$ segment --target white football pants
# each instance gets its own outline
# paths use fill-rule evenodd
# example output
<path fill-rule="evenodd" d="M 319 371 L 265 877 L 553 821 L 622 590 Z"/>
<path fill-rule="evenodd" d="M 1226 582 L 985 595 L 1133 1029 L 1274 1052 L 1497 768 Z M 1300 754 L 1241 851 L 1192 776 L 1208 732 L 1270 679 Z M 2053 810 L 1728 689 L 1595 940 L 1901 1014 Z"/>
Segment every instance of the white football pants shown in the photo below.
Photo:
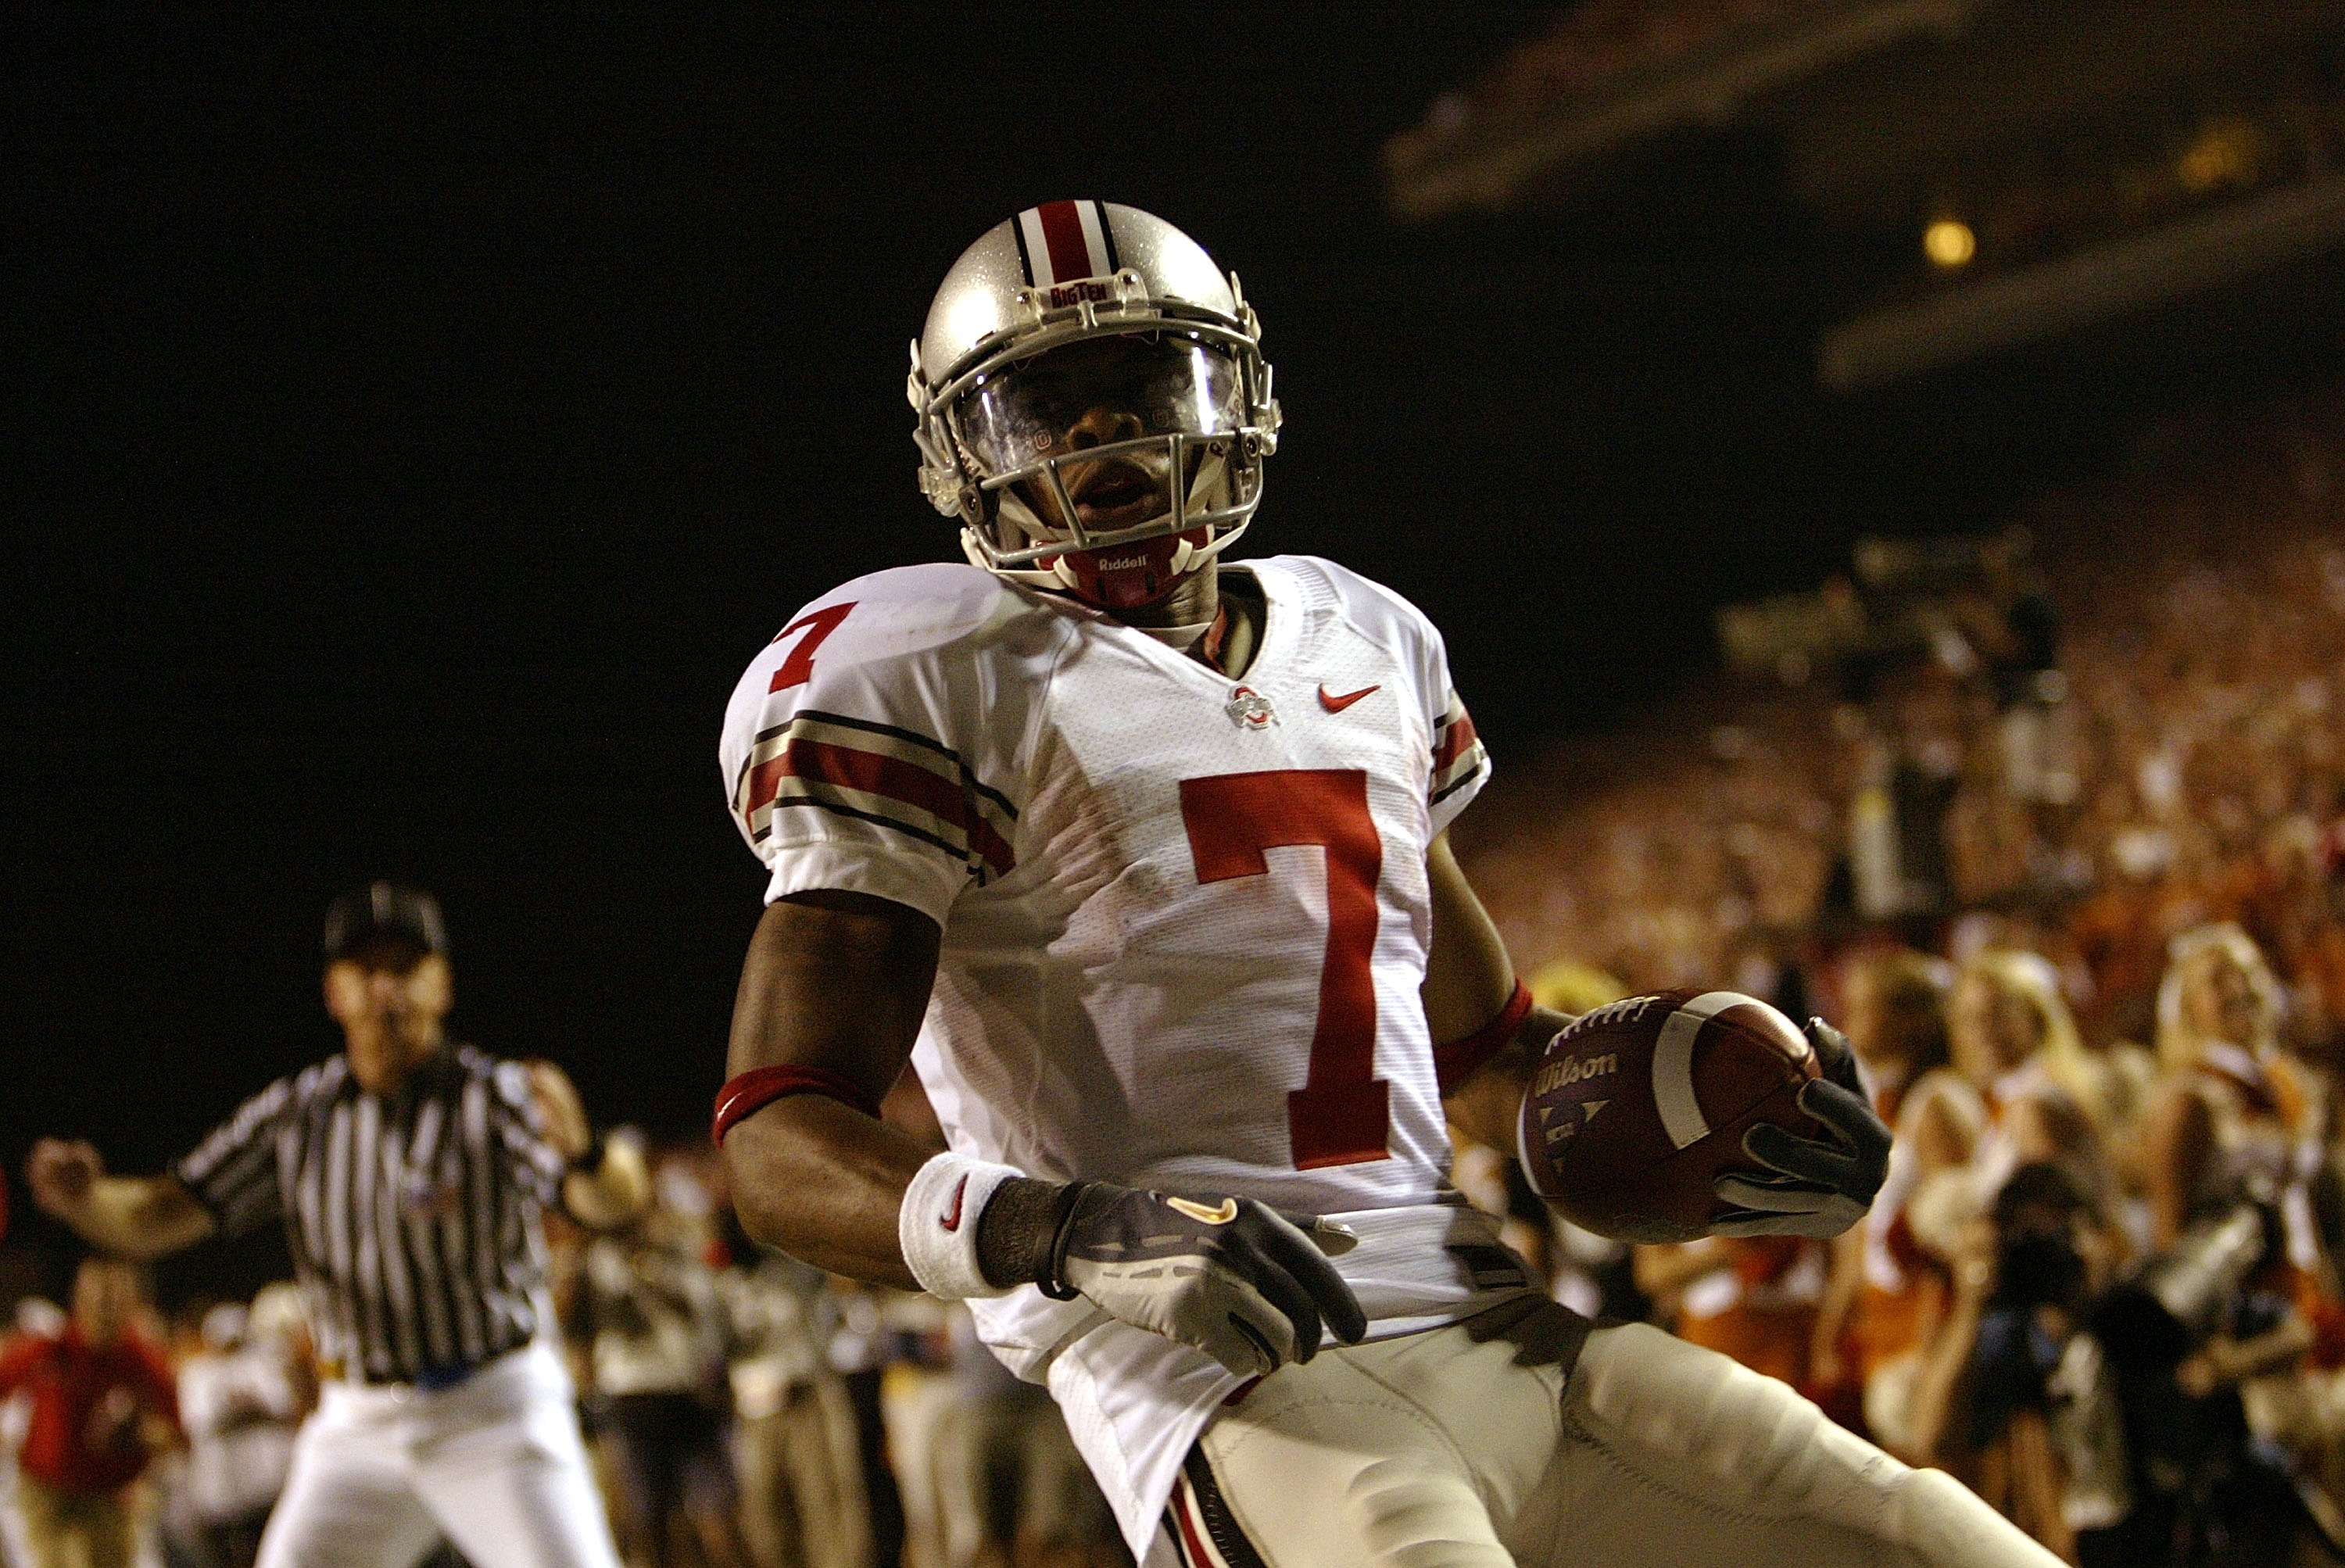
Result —
<path fill-rule="evenodd" d="M 259 1568 L 410 1568 L 444 1534 L 468 1560 L 487 1568 L 619 1568 L 602 1500 L 593 1481 L 573 1408 L 573 1386 L 552 1347 L 541 1342 L 492 1361 L 462 1384 L 436 1392 L 330 1382 L 295 1443 L 290 1475 L 262 1537 Z"/>
<path fill-rule="evenodd" d="M 1781 1563 L 1806 1568 L 2059 1568 L 2059 1561 L 1943 1471 L 1913 1470 L 1834 1424 L 1787 1386 L 1641 1323 L 1592 1330 L 1568 1381 L 1562 1369 L 1578 1321 L 1542 1303 L 1528 1313 L 1508 1307 L 1447 1328 L 1321 1354 L 1268 1377 L 1207 1430 L 1199 1445 L 1230 1518 L 1270 1568 L 1731 1568 Z M 1172 1512 L 1201 1515 L 1205 1500 L 1184 1476 Z M 1208 1568 L 1223 1563 L 1198 1518 L 1194 1558 Z"/>

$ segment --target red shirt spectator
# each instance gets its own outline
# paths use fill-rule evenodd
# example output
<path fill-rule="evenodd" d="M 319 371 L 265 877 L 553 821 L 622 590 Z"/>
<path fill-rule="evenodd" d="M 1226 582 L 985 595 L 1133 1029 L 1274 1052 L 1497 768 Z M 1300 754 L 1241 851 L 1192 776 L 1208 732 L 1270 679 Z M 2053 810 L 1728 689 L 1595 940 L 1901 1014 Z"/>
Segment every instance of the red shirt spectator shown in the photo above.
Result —
<path fill-rule="evenodd" d="M 152 1452 L 140 1430 L 142 1416 L 157 1413 L 176 1427 L 178 1418 L 174 1379 L 161 1354 L 125 1323 L 99 1339 L 77 1319 L 56 1336 L 26 1337 L 0 1355 L 0 1400 L 25 1390 L 32 1395 L 31 1420 L 20 1454 L 20 1469 L 31 1479 L 57 1491 L 79 1493 L 117 1492 L 137 1479 Z"/>

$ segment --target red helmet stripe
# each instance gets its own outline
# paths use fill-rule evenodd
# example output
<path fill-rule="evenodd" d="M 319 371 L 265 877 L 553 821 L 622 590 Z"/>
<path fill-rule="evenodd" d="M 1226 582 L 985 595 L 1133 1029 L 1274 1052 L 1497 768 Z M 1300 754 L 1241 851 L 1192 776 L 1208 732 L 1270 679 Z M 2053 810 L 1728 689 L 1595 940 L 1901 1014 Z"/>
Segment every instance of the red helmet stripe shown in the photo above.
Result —
<path fill-rule="evenodd" d="M 1097 201 L 1068 201 L 1051 202 L 1022 210 L 1011 225 L 1026 281 L 1035 288 L 1047 289 L 1079 280 L 1111 276 L 1119 270 L 1113 240 L 1103 209 Z"/>
<path fill-rule="evenodd" d="M 1078 202 L 1070 200 L 1047 203 L 1034 209 L 1045 243 L 1052 284 L 1101 275 L 1105 270 L 1104 265 L 1095 265 Z"/>

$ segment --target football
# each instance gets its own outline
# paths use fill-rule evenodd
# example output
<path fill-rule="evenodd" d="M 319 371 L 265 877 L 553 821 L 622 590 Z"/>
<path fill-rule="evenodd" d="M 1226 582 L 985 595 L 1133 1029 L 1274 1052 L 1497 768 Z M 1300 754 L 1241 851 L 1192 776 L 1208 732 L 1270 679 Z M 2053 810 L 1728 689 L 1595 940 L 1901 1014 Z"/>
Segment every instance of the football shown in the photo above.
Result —
<path fill-rule="evenodd" d="M 1713 1193 L 1714 1178 L 1732 1169 L 1761 1170 L 1741 1146 L 1747 1127 L 1769 1120 L 1810 1138 L 1822 1135 L 1821 1125 L 1796 1106 L 1797 1092 L 1820 1071 L 1815 1054 L 1795 1023 L 1770 1004 L 1737 992 L 1680 990 L 1632 997 L 1586 1013 L 1557 1034 L 1546 1047 L 1520 1109 L 1518 1136 L 1521 1163 L 1531 1187 L 1560 1216 L 1599 1235 L 1639 1243 L 1682 1241 L 1700 1237 L 1724 1205 Z"/>

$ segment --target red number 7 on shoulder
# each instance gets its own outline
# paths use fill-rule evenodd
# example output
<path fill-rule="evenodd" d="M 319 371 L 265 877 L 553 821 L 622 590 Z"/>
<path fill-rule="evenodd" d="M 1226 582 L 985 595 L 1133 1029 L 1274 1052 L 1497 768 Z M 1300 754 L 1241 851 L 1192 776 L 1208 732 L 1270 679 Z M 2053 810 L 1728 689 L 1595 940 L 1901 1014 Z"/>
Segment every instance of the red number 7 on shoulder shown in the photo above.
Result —
<path fill-rule="evenodd" d="M 814 611 L 787 626 L 773 640 L 777 643 L 801 631 L 805 634 L 777 669 L 768 687 L 768 694 L 782 692 L 807 683 L 814 672 L 814 657 L 817 649 L 856 606 L 854 601 Z"/>

